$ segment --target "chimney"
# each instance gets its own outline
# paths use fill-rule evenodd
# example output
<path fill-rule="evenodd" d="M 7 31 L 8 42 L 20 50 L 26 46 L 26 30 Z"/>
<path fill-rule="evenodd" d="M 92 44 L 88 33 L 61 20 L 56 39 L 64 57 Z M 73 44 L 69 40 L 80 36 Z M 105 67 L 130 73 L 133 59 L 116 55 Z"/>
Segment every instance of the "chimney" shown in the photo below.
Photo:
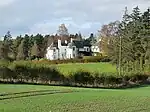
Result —
<path fill-rule="evenodd" d="M 65 44 L 67 44 L 67 40 L 65 40 Z"/>
<path fill-rule="evenodd" d="M 71 42 L 72 44 L 73 40 L 71 37 Z"/>
<path fill-rule="evenodd" d="M 62 39 L 58 38 L 58 48 L 62 47 L 61 46 L 61 40 Z"/>

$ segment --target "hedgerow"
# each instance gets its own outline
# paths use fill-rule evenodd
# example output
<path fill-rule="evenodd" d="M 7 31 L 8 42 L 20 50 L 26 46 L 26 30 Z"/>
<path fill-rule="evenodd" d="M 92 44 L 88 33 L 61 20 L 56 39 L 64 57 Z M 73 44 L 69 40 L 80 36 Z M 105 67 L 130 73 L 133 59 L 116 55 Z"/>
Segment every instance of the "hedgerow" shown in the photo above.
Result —
<path fill-rule="evenodd" d="M 88 86 L 92 87 L 109 86 L 115 87 L 115 86 L 131 84 L 135 83 L 136 84 L 146 82 L 149 76 L 149 74 L 147 73 L 139 73 L 125 74 L 122 76 L 117 75 L 117 73 L 92 73 L 84 70 L 80 70 L 74 73 L 71 73 L 67 76 L 65 76 L 59 72 L 56 68 L 51 66 L 47 63 L 37 63 L 30 61 L 16 61 L 14 62 L 1 63 L 0 66 L 0 79 L 3 83 L 4 81 L 16 83 L 18 82 L 23 83 L 32 83 L 51 84 L 65 85 L 74 86 L 72 85 L 79 86 Z"/>

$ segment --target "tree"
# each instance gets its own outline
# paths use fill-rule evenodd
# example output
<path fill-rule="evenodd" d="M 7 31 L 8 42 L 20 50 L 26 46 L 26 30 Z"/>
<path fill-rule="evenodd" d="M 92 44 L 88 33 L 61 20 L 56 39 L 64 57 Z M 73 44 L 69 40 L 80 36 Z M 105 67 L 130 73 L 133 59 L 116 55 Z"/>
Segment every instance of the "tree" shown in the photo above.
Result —
<path fill-rule="evenodd" d="M 18 59 L 16 60 L 25 60 L 26 58 L 26 43 L 24 42 L 26 42 L 24 38 L 21 42 L 21 43 L 18 48 L 18 53 L 16 58 Z"/>
<path fill-rule="evenodd" d="M 93 45 L 97 42 L 96 38 L 93 33 L 91 33 L 89 38 L 91 46 L 92 45 Z"/>
<path fill-rule="evenodd" d="M 8 59 L 9 57 L 9 55 L 12 51 L 12 46 L 11 48 L 12 44 L 12 38 L 9 30 L 4 37 L 4 39 L 1 43 L 0 54 L 1 55 L 0 58 L 4 59 Z"/>
<path fill-rule="evenodd" d="M 82 36 L 80 32 L 78 34 L 78 40 L 81 41 L 82 40 Z"/>
<path fill-rule="evenodd" d="M 21 44 L 22 39 L 23 39 L 21 35 L 19 36 L 17 36 L 16 39 L 13 40 L 13 44 L 12 46 L 13 52 L 13 56 L 15 60 L 17 55 L 19 45 Z"/>
<path fill-rule="evenodd" d="M 24 42 L 23 43 L 24 47 L 23 50 L 24 48 L 25 59 L 28 59 L 29 57 L 29 53 L 31 46 L 30 39 L 29 35 L 25 34 L 24 38 Z"/>
<path fill-rule="evenodd" d="M 35 58 L 39 58 L 40 56 L 40 50 L 38 46 L 36 41 L 35 40 L 33 47 L 32 45 L 31 53 L 31 57 Z"/>
<path fill-rule="evenodd" d="M 85 39 L 84 41 L 85 45 L 87 45 L 91 46 L 96 43 L 96 36 L 95 38 L 93 33 L 91 33 L 89 37 L 90 38 Z"/>
<path fill-rule="evenodd" d="M 120 22 L 118 21 L 114 21 L 116 22 L 112 22 L 108 24 L 102 26 L 101 30 L 97 31 L 99 32 L 99 38 L 100 42 L 99 40 L 100 46 L 100 48 L 104 55 L 109 55 L 110 50 L 111 52 L 110 47 L 112 46 L 111 41 L 113 41 L 113 38 L 116 37 L 118 30 L 118 29 Z"/>
<path fill-rule="evenodd" d="M 61 24 L 59 27 L 58 31 L 57 32 L 58 35 L 60 36 L 69 35 L 68 30 L 65 25 L 66 24 Z"/>
<path fill-rule="evenodd" d="M 70 35 L 70 38 L 74 38 L 78 40 L 78 41 L 82 41 L 82 36 L 80 32 L 78 33 L 77 33 L 74 35 Z"/>
<path fill-rule="evenodd" d="M 123 19 L 120 24 L 118 28 L 118 32 L 117 35 L 112 42 L 113 44 L 113 46 L 111 50 L 111 56 L 114 62 L 118 64 L 117 65 L 119 64 L 119 71 L 135 71 L 133 72 L 139 71 L 143 71 L 146 59 L 149 59 L 149 45 L 150 41 L 149 34 L 148 32 L 150 31 L 149 28 L 150 15 L 149 10 L 145 11 L 143 14 L 141 13 L 139 8 L 138 7 L 134 8 L 132 13 L 130 14 L 127 13 L 127 7 L 123 16 Z"/>
<path fill-rule="evenodd" d="M 4 43 L 1 43 L 0 46 L 0 59 L 8 59 L 8 55 L 6 45 L 5 47 Z"/>
<path fill-rule="evenodd" d="M 45 47 L 44 42 L 44 37 L 40 34 L 38 34 L 34 37 L 35 39 L 34 45 L 36 41 L 37 46 L 39 51 L 37 52 L 39 52 L 38 56 L 43 57 L 44 57 L 45 50 L 44 52 L 45 48 L 44 50 Z"/>

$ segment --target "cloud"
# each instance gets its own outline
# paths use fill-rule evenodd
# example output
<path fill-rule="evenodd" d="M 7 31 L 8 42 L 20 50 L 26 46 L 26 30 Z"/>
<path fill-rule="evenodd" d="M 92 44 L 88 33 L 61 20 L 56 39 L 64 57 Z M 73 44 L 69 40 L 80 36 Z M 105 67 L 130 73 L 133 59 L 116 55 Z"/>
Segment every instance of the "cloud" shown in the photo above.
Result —
<path fill-rule="evenodd" d="M 48 34 L 56 33 L 58 27 L 61 23 L 65 23 L 68 28 L 70 33 L 75 33 L 80 31 L 82 34 L 87 35 L 92 32 L 97 32 L 98 29 L 100 29 L 100 26 L 109 22 L 116 20 L 120 20 L 122 16 L 124 9 L 125 6 L 128 6 L 129 11 L 131 11 L 133 7 L 137 6 L 138 5 L 142 11 L 149 7 L 150 1 L 148 0 L 56 0 L 23 0 L 1 0 L 0 5 L 0 36 L 4 35 L 7 31 L 7 29 L 11 31 L 13 35 L 18 35 L 26 33 L 40 33 L 44 34 L 50 33 Z"/>
<path fill-rule="evenodd" d="M 4 7 L 9 5 L 15 2 L 17 0 L 1 0 L 0 3 L 0 7 Z"/>

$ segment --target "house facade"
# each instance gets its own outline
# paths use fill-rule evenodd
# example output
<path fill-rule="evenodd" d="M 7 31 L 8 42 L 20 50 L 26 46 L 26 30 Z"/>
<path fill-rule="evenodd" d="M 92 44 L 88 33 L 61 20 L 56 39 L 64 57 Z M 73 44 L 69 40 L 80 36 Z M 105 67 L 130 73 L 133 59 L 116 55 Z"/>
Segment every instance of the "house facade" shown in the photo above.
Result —
<path fill-rule="evenodd" d="M 56 44 L 56 41 L 55 43 L 53 42 L 47 49 L 46 58 L 50 60 L 58 60 L 71 59 L 79 57 L 85 55 L 90 55 L 91 52 L 90 47 L 91 46 L 86 45 L 85 46 L 83 41 L 73 40 L 71 37 L 70 41 L 65 40 L 63 43 L 60 38 L 59 38 Z"/>
<path fill-rule="evenodd" d="M 102 53 L 99 46 L 99 43 L 98 42 L 96 43 L 95 44 L 91 46 L 91 51 L 93 55 L 94 56 L 98 56 L 99 53 Z"/>

